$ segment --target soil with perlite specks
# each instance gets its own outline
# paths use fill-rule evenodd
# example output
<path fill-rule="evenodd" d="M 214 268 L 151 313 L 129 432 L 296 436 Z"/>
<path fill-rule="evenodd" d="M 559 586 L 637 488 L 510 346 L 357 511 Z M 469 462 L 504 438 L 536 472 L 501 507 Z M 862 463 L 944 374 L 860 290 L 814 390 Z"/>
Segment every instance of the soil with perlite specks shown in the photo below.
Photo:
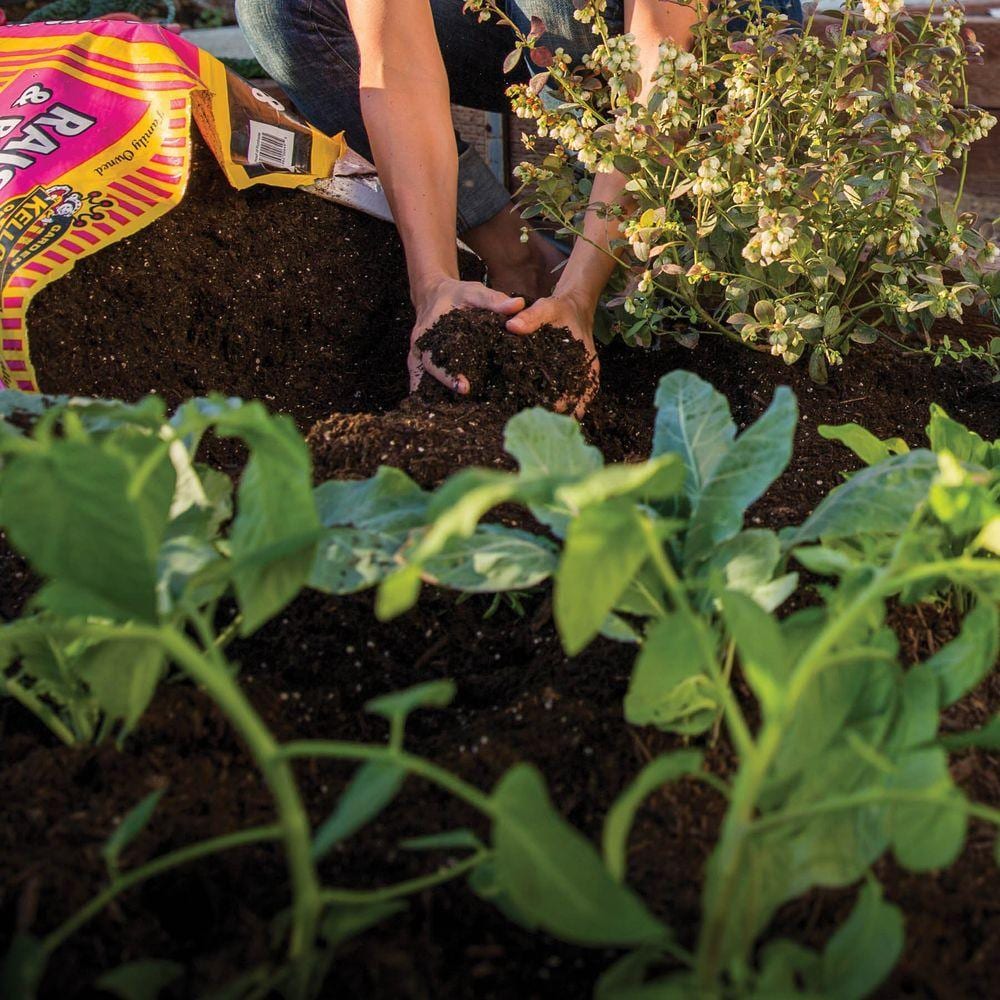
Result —
<path fill-rule="evenodd" d="M 484 368 L 468 401 L 432 389 L 407 399 L 408 304 L 400 249 L 391 228 L 299 193 L 230 190 L 202 158 L 185 202 L 155 227 L 80 264 L 74 273 L 40 296 L 28 322 L 42 385 L 48 390 L 136 398 L 156 388 L 172 403 L 211 389 L 258 397 L 296 417 L 315 451 L 319 478 L 369 475 L 381 464 L 399 464 L 429 487 L 463 464 L 504 465 L 500 434 L 510 407 L 553 400 L 552 380 L 534 369 L 512 389 L 510 373 Z M 372 696 L 432 678 L 452 677 L 459 689 L 452 708 L 415 715 L 407 745 L 486 789 L 515 761 L 538 765 L 562 814 L 595 839 L 609 804 L 645 761 L 678 743 L 669 736 L 624 725 L 620 709 L 634 651 L 601 639 L 573 660 L 561 653 L 546 591 L 528 596 L 522 617 L 505 605 L 487 619 L 488 600 L 427 593 L 416 611 L 389 626 L 374 621 L 370 595 L 339 599 L 306 593 L 257 635 L 232 647 L 248 695 L 279 738 L 384 739 L 384 726 L 361 708 Z M 129 865 L 207 836 L 270 820 L 270 798 L 228 725 L 203 694 L 185 683 L 166 683 L 125 747 L 64 749 L 13 702 L 0 701 L 3 760 L 0 770 L 0 948 L 15 930 L 44 934 L 86 901 L 102 884 L 101 844 L 122 814 L 152 788 L 167 786 L 154 820 L 125 857 Z M 802 416 L 792 466 L 747 517 L 775 527 L 801 520 L 854 463 L 848 452 L 818 437 L 817 424 L 857 421 L 881 436 L 898 435 L 919 445 L 931 400 L 985 435 L 1000 436 L 1000 390 L 983 371 L 903 357 L 886 343 L 855 352 L 825 387 L 811 384 L 805 370 L 707 338 L 694 352 L 664 341 L 659 350 L 604 349 L 601 391 L 582 426 L 611 461 L 640 459 L 650 451 L 654 390 L 661 375 L 681 366 L 699 373 L 727 394 L 741 427 L 763 412 L 777 384 L 792 385 Z M 260 846 L 199 863 L 126 894 L 58 952 L 43 986 L 45 997 L 91 997 L 96 974 L 142 956 L 174 959 L 191 970 L 170 996 L 189 997 L 221 984 L 268 955 L 269 920 L 288 903 L 280 853 Z M 570 946 L 517 928 L 460 884 L 415 897 L 407 909 L 344 947 L 325 986 L 324 995 L 405 998 L 586 996 L 614 953 Z M 945 871 L 916 877 L 883 860 L 876 873 L 906 913 L 907 951 L 880 996 L 965 997 L 991 995 L 1000 958 L 1000 889 L 989 831 L 974 824 L 964 854 Z M 724 807 L 706 786 L 682 782 L 656 794 L 642 810 L 631 842 L 629 880 L 689 947 L 697 930 L 700 880 Z M 369 888 L 418 874 L 440 860 L 398 850 L 405 837 L 483 823 L 443 795 L 411 779 L 385 815 L 322 862 L 330 884 Z M 850 910 L 853 892 L 814 892 L 780 911 L 772 932 L 818 946 Z M 893 619 L 908 658 L 924 657 L 955 633 L 955 619 L 947 609 L 895 610 Z M 954 773 L 971 797 L 1000 806 L 1000 757 L 973 750 L 955 758 Z M 321 821 L 350 775 L 340 767 L 316 763 L 296 768 L 313 821 Z M 18 558 L 4 547 L 0 559 L 0 615 L 16 616 L 36 584 Z M 946 727 L 980 725 L 1000 708 L 1000 678 L 994 676 L 946 716 Z M 725 776 L 734 764 L 724 741 L 707 753 L 711 768 Z M 580 362 L 568 349 L 559 379 Z"/>

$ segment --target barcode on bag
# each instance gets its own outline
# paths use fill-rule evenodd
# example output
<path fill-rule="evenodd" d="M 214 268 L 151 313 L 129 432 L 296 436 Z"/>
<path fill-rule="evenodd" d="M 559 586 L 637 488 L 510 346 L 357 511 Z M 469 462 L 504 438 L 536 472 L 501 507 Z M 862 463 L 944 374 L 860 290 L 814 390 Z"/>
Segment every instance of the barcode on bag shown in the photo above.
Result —
<path fill-rule="evenodd" d="M 247 158 L 249 164 L 262 164 L 273 167 L 278 167 L 289 170 L 293 167 L 295 132 L 251 119 L 249 123 L 249 148 Z"/>

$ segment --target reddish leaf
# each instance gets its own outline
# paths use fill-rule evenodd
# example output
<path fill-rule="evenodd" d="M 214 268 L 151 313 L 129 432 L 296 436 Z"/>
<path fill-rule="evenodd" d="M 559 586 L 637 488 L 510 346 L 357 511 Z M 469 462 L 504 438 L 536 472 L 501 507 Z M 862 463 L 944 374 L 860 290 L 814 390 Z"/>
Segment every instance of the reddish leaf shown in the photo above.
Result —
<path fill-rule="evenodd" d="M 531 49 L 530 55 L 531 61 L 537 66 L 546 69 L 551 67 L 554 60 L 553 53 L 547 48 L 543 46 L 537 46 Z"/>
<path fill-rule="evenodd" d="M 884 54 L 888 49 L 890 44 L 895 37 L 892 33 L 873 36 L 869 42 L 869 46 L 872 52 L 876 54 Z"/>
<path fill-rule="evenodd" d="M 544 20 L 541 18 L 533 15 L 530 20 L 530 28 L 528 37 L 534 39 L 541 37 L 546 32 L 546 26 Z"/>

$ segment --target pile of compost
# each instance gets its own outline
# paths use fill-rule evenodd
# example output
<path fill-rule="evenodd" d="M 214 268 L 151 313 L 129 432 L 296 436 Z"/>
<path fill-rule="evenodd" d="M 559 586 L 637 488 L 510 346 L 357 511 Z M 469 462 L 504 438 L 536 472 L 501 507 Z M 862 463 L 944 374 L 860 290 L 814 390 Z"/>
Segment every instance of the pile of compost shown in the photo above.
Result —
<path fill-rule="evenodd" d="M 28 320 L 35 361 L 45 390 L 135 399 L 157 390 L 172 404 L 211 389 L 263 400 L 308 428 L 319 478 L 369 475 L 380 464 L 398 464 L 429 486 L 466 464 L 501 464 L 500 434 L 512 407 L 558 399 L 586 359 L 555 330 L 534 341 L 509 339 L 477 314 L 454 315 L 433 337 L 436 351 L 471 374 L 474 398 L 460 401 L 433 386 L 408 399 L 405 361 L 412 319 L 400 246 L 392 228 L 304 194 L 260 189 L 237 194 L 201 153 L 184 204 L 155 226 L 83 263 L 39 297 Z M 490 599 L 428 592 L 414 612 L 386 626 L 375 622 L 370 595 L 333 599 L 309 592 L 251 639 L 232 648 L 246 692 L 278 738 L 381 739 L 384 726 L 361 707 L 375 695 L 441 676 L 455 679 L 459 695 L 449 711 L 418 714 L 408 731 L 409 748 L 486 789 L 515 761 L 531 761 L 544 773 L 556 805 L 587 836 L 597 839 L 607 807 L 642 765 L 680 740 L 624 724 L 620 708 L 635 649 L 600 639 L 577 658 L 565 657 L 553 626 L 548 592 L 539 591 L 486 617 Z M 245 752 L 209 699 L 190 684 L 166 684 L 126 746 L 66 749 L 9 698 L 0 702 L 5 757 L 0 772 L 0 938 L 50 930 L 91 897 L 105 879 L 100 847 L 117 820 L 149 790 L 168 785 L 154 821 L 127 853 L 130 865 L 199 839 L 271 820 L 271 798 Z M 680 367 L 695 371 L 726 394 L 741 427 L 761 414 L 779 383 L 797 392 L 801 418 L 792 466 L 747 517 L 774 528 L 801 520 L 856 461 L 816 433 L 817 424 L 856 421 L 876 433 L 920 444 L 932 400 L 984 436 L 1000 435 L 1000 390 L 983 370 L 904 357 L 884 342 L 856 353 L 825 387 L 810 383 L 806 370 L 705 337 L 694 352 L 666 341 L 648 352 L 615 346 L 602 352 L 602 387 L 584 422 L 585 433 L 613 461 L 642 458 L 650 451 L 655 386 L 663 374 Z M 169 958 L 191 968 L 175 996 L 196 995 L 225 982 L 268 955 L 271 917 L 287 905 L 284 867 L 276 850 L 253 846 L 196 864 L 128 893 L 72 938 L 49 967 L 45 996 L 87 997 L 95 974 L 139 957 Z M 378 997 L 586 997 L 614 953 L 575 947 L 519 928 L 460 884 L 427 893 L 337 954 L 326 995 Z M 880 996 L 990 996 L 1000 960 L 1000 918 L 991 838 L 974 829 L 959 860 L 936 875 L 912 875 L 883 859 L 877 876 L 906 914 L 906 952 Z M 631 843 L 629 880 L 689 947 L 696 931 L 704 863 L 716 836 L 724 804 L 707 785 L 683 781 L 657 792 L 641 810 Z M 397 849 L 406 836 L 479 824 L 460 804 L 411 779 L 395 803 L 358 837 L 330 852 L 321 867 L 336 884 L 373 888 L 423 872 L 421 857 Z M 779 912 L 773 931 L 811 946 L 825 940 L 849 912 L 853 892 L 813 892 Z M 894 610 L 894 622 L 908 657 L 923 656 L 955 634 L 955 619 L 948 607 Z M 350 773 L 331 764 L 310 761 L 297 770 L 313 822 L 322 821 Z M 960 757 L 955 776 L 970 796 L 1000 807 L 998 757 L 976 749 Z M 995 675 L 948 714 L 946 722 L 980 726 L 1000 708 L 1000 678 Z M 6 552 L 0 610 L 6 618 L 17 613 L 32 585 L 18 559 Z M 709 767 L 724 776 L 733 763 L 724 740 L 708 752 Z"/>

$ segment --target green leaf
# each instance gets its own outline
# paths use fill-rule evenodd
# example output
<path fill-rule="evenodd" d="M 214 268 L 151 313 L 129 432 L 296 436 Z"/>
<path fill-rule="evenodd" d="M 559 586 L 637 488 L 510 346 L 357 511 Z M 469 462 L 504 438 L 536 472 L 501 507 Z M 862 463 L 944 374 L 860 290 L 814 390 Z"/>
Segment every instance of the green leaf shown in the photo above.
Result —
<path fill-rule="evenodd" d="M 808 365 L 808 372 L 811 379 L 818 384 L 825 385 L 828 381 L 828 367 L 825 352 L 821 347 L 815 347 L 811 352 Z"/>
<path fill-rule="evenodd" d="M 168 617 L 182 606 L 201 607 L 222 596 L 228 586 L 230 563 L 221 556 L 218 546 L 197 536 L 179 535 L 167 539 L 161 548 L 157 563 L 157 593 L 158 609 L 161 616 Z"/>
<path fill-rule="evenodd" d="M 980 729 L 942 735 L 939 742 L 948 750 L 962 750 L 975 747 L 990 750 L 1000 750 L 1000 716 L 996 716 Z"/>
<path fill-rule="evenodd" d="M 326 593 L 337 595 L 351 594 L 375 586 L 400 567 L 396 557 L 406 540 L 406 534 L 388 534 L 380 531 L 345 526 L 329 528 L 319 542 L 308 581 L 309 586 Z"/>
<path fill-rule="evenodd" d="M 398 765 L 380 761 L 368 761 L 359 767 L 331 814 L 317 830 L 313 838 L 312 855 L 314 861 L 320 860 L 337 844 L 350 837 L 380 813 L 397 794 L 406 777 L 407 771 Z"/>
<path fill-rule="evenodd" d="M 152 622 L 156 620 L 156 564 L 159 547 L 165 531 L 174 487 L 174 473 L 165 449 L 156 438 L 140 439 L 133 435 L 101 444 L 77 440 L 54 440 L 45 447 L 15 456 L 5 464 L 0 481 L 0 523 L 7 529 L 10 540 L 39 573 L 59 585 L 52 595 L 71 593 L 74 602 L 96 614 Z"/>
<path fill-rule="evenodd" d="M 180 439 L 174 438 L 169 442 L 168 455 L 175 472 L 176 483 L 170 509 L 169 537 L 179 534 L 195 534 L 205 538 L 213 536 L 231 511 L 231 483 L 228 477 L 203 467 L 196 467 L 190 454 Z M 207 479 L 213 492 L 211 497 L 202 476 Z"/>
<path fill-rule="evenodd" d="M 854 638 L 845 638 L 845 646 L 870 649 L 871 658 L 863 656 L 822 671 L 806 686 L 787 725 L 779 754 L 772 770 L 772 779 L 779 783 L 810 768 L 820 775 L 824 772 L 818 762 L 838 738 L 842 737 L 845 723 L 869 683 L 876 686 L 887 667 L 885 654 L 895 652 L 895 638 L 890 631 L 873 637 L 866 629 L 856 632 Z M 789 653 L 789 663 L 794 664 L 805 648 L 814 641 L 828 619 L 819 609 L 808 609 L 794 613 L 782 622 L 782 634 Z M 881 703 L 878 711 L 886 711 Z"/>
<path fill-rule="evenodd" d="M 402 567 L 384 578 L 377 593 L 375 611 L 377 619 L 381 621 L 388 621 L 410 610 L 416 603 L 419 597 L 421 586 L 420 572 L 417 566 L 410 564 Z"/>
<path fill-rule="evenodd" d="M 821 1000 L 812 990 L 803 990 L 799 984 L 810 984 L 815 980 L 819 957 L 815 952 L 794 942 L 782 939 L 767 943 L 761 950 L 760 969 L 750 1000 L 773 1000 L 780 997 L 784 1000 L 805 1000 L 809 998 Z"/>
<path fill-rule="evenodd" d="M 427 533 L 420 541 L 420 549 L 428 555 L 438 551 L 449 538 L 458 535 L 471 535 L 481 519 L 493 506 L 518 498 L 523 485 L 517 476 L 496 470 L 472 467 L 464 469 L 453 475 L 432 495 L 428 516 L 431 522 Z"/>
<path fill-rule="evenodd" d="M 665 613 L 667 606 L 664 583 L 650 560 L 646 562 L 634 577 L 616 605 L 616 612 L 647 618 L 655 618 Z"/>
<path fill-rule="evenodd" d="M 571 480 L 579 478 L 603 466 L 603 458 L 599 450 L 585 442 L 578 422 L 570 417 L 536 407 L 520 412 L 506 424 L 504 439 L 505 450 L 516 459 L 523 475 Z"/>
<path fill-rule="evenodd" d="M 892 457 L 859 472 L 829 493 L 800 527 L 789 535 L 786 544 L 793 546 L 820 539 L 830 540 L 868 534 L 897 534 L 906 528 L 915 507 L 925 500 L 937 472 L 937 458 L 930 452 L 923 449 Z"/>
<path fill-rule="evenodd" d="M 555 490 L 555 497 L 558 504 L 576 513 L 587 507 L 613 498 L 634 500 L 641 503 L 652 503 L 673 495 L 680 489 L 684 479 L 684 467 L 676 455 L 663 455 L 644 463 L 617 464 L 598 469 L 586 475 L 578 481 L 559 487 Z"/>
<path fill-rule="evenodd" d="M 509 421 L 505 430 L 504 447 L 518 462 L 522 482 L 529 480 L 551 481 L 553 488 L 561 482 L 575 482 L 603 468 L 603 458 L 599 450 L 586 444 L 577 421 L 569 417 L 552 413 L 544 409 L 534 408 L 520 413 Z M 533 516 L 560 538 L 564 536 L 569 520 L 575 511 L 548 495 L 529 507 Z"/>
<path fill-rule="evenodd" d="M 516 498 L 529 502 L 542 494 L 549 495 L 548 480 L 522 482 L 518 477 L 493 470 L 470 468 L 453 475 L 434 495 L 429 510 L 432 523 L 407 554 L 409 562 L 404 568 L 388 578 L 381 587 L 377 604 L 377 614 L 384 619 L 409 609 L 419 596 L 420 582 L 419 572 L 423 563 L 444 550 L 453 539 L 471 536 L 476 530 L 481 517 L 496 505 Z"/>
<path fill-rule="evenodd" d="M 611 612 L 605 620 L 598 634 L 615 642 L 641 644 L 641 636 L 631 624 L 619 615 Z"/>
<path fill-rule="evenodd" d="M 634 725 L 653 725 L 660 729 L 687 735 L 698 735 L 712 726 L 720 708 L 716 687 L 708 672 L 712 667 L 705 662 L 702 641 L 699 636 L 700 622 L 681 612 L 674 612 L 656 623 L 648 634 L 635 665 L 624 704 L 625 720 Z"/>
<path fill-rule="evenodd" d="M 868 882 L 861 888 L 855 906 L 846 922 L 836 931 L 823 952 L 818 970 L 822 995 L 833 1000 L 862 1000 L 872 994 L 892 970 L 901 955 L 904 943 L 904 925 L 902 913 L 898 907 L 885 901 L 878 883 Z"/>
<path fill-rule="evenodd" d="M 859 322 L 857 326 L 850 332 L 849 337 L 852 342 L 864 345 L 868 345 L 876 343 L 879 338 L 879 333 L 877 329 L 867 324 Z"/>
<path fill-rule="evenodd" d="M 778 622 L 768 614 L 749 596 L 735 591 L 727 591 L 721 597 L 723 620 L 736 645 L 744 672 L 753 691 L 760 700 L 766 716 L 772 716 L 782 707 L 789 674 L 789 655 Z"/>
<path fill-rule="evenodd" d="M 751 597 L 766 611 L 772 611 L 784 601 L 796 587 L 798 575 L 792 572 L 774 580 L 773 575 L 781 560 L 781 546 L 778 537 L 773 531 L 762 529 L 749 529 L 742 532 L 718 546 L 698 573 L 711 578 L 716 572 L 721 575 L 723 588 L 744 593 Z"/>
<path fill-rule="evenodd" d="M 947 229 L 949 233 L 954 234 L 957 230 L 958 223 L 956 210 L 952 202 L 945 199 L 939 199 L 937 207 L 944 225 Z"/>
<path fill-rule="evenodd" d="M 995 604 L 988 600 L 980 600 L 964 620 L 958 636 L 949 642 L 914 671 L 929 671 L 938 680 L 940 695 L 940 707 L 946 707 L 956 702 L 973 689 L 993 670 L 1000 652 L 1000 614 Z"/>
<path fill-rule="evenodd" d="M 338 904 L 328 909 L 324 915 L 319 928 L 319 933 L 328 949 L 335 949 L 372 927 L 397 913 L 405 911 L 406 905 L 399 901 L 382 901 L 355 905 Z"/>
<path fill-rule="evenodd" d="M 736 534 L 741 528 L 746 509 L 757 500 L 786 467 L 790 458 L 797 417 L 797 408 L 794 396 L 786 386 L 779 386 L 770 406 L 760 419 L 740 435 L 717 464 L 699 496 L 693 510 L 685 546 L 684 564 L 691 566 L 710 555 L 714 547 Z"/>
<path fill-rule="evenodd" d="M 613 878 L 620 882 L 624 881 L 627 863 L 627 844 L 637 811 L 645 799 L 663 785 L 683 776 L 695 773 L 701 768 L 703 756 L 699 750 L 680 750 L 657 757 L 645 766 L 615 801 L 606 817 L 603 830 L 602 846 L 605 863 Z"/>
<path fill-rule="evenodd" d="M 500 525 L 481 525 L 469 538 L 454 538 L 436 555 L 423 564 L 423 578 L 434 584 L 469 593 L 489 593 L 528 589 L 537 585 L 552 575 L 557 565 L 557 549 L 548 539 Z"/>
<path fill-rule="evenodd" d="M 430 496 L 402 471 L 394 468 L 381 466 L 373 477 L 360 481 L 331 481 L 321 484 L 314 492 L 315 502 L 321 522 L 325 527 L 348 526 L 365 529 L 379 533 L 392 533 L 403 532 L 424 524 Z"/>
<path fill-rule="evenodd" d="M 912 669 L 904 675 L 898 689 L 900 696 L 898 713 L 890 732 L 890 745 L 897 750 L 906 750 L 922 747 L 933 743 L 939 727 L 939 697 L 938 684 L 934 675 L 919 669 Z"/>
<path fill-rule="evenodd" d="M 926 432 L 932 450 L 937 453 L 948 452 L 955 456 L 959 461 L 983 466 L 989 469 L 1000 468 L 1000 442 L 988 443 L 978 434 L 968 429 L 950 417 L 942 407 L 933 403 L 930 408 L 931 416 Z"/>
<path fill-rule="evenodd" d="M 694 973 L 689 971 L 676 972 L 653 980 L 648 980 L 649 972 L 663 966 L 667 951 L 663 946 L 647 946 L 625 954 L 602 974 L 595 985 L 593 1000 L 690 1000 L 698 994 L 698 985 Z"/>
<path fill-rule="evenodd" d="M 736 435 L 736 426 L 732 419 L 727 399 L 708 383 L 690 372 L 676 371 L 662 377 L 654 400 L 657 410 L 654 432 L 653 457 L 672 452 L 680 455 L 686 469 L 685 492 L 692 504 L 696 501 L 718 465 L 729 449 Z"/>
<path fill-rule="evenodd" d="M 133 728 L 149 705 L 163 672 L 165 656 L 161 646 L 155 642 L 139 640 L 101 642 L 88 648 L 80 658 L 78 669 L 104 713 L 113 719 L 122 721 L 126 733 Z"/>
<path fill-rule="evenodd" d="M 578 653 L 598 634 L 607 617 L 649 554 L 640 514 L 633 504 L 620 500 L 612 500 L 585 509 L 569 526 L 562 556 L 555 579 L 554 616 L 565 649 L 571 655 Z"/>
<path fill-rule="evenodd" d="M 917 116 L 917 104 L 913 97 L 907 94 L 900 92 L 896 92 L 891 95 L 890 101 L 894 115 L 901 121 L 906 122 L 912 122 L 916 120 Z M 954 226 L 949 226 L 949 231 L 954 232 Z M 942 210 L 942 219 L 945 214 Z"/>
<path fill-rule="evenodd" d="M 881 440 L 867 430 L 856 423 L 849 423 L 841 425 L 820 425 L 817 430 L 824 439 L 838 441 L 850 449 L 867 465 L 871 466 L 895 454 L 905 454 L 909 452 L 909 447 L 903 439 L 898 437 Z"/>
<path fill-rule="evenodd" d="M 364 707 L 367 712 L 379 715 L 390 721 L 397 719 L 405 720 L 410 713 L 420 708 L 445 707 L 452 702 L 456 693 L 456 686 L 452 680 L 437 680 L 419 684 L 403 690 L 380 696 L 367 702 Z"/>
<path fill-rule="evenodd" d="M 479 851 L 485 848 L 478 836 L 466 827 L 441 833 L 403 840 L 400 845 L 403 849 L 412 851 L 463 850 Z"/>
<path fill-rule="evenodd" d="M 0 996 L 14 1000 L 34 1000 L 46 967 L 48 955 L 40 940 L 30 935 L 17 931 L 11 938 L 0 968 Z M 0 399 L 7 395 L 8 390 L 0 394 Z"/>
<path fill-rule="evenodd" d="M 224 436 L 238 436 L 247 442 L 252 453 L 243 473 L 238 493 L 237 514 L 230 533 L 235 591 L 243 616 L 240 634 L 249 635 L 284 608 L 307 582 L 322 529 L 313 496 L 310 454 L 291 419 L 285 416 L 271 417 L 260 404 L 253 403 L 219 416 L 216 430 Z"/>
<path fill-rule="evenodd" d="M 590 843 L 555 812 L 548 797 L 543 780 L 534 768 L 521 764 L 506 772 L 491 796 L 495 807 L 493 830 L 497 882 L 510 896 L 518 911 L 530 920 L 529 926 L 540 927 L 562 939 L 584 945 L 629 947 L 662 939 L 666 929 L 650 914 L 636 895 L 613 879 Z"/>
<path fill-rule="evenodd" d="M 521 911 L 508 889 L 499 880 L 495 857 L 492 853 L 469 874 L 468 885 L 478 896 L 497 908 L 509 921 L 528 927 L 535 926 L 533 918 Z"/>
<path fill-rule="evenodd" d="M 165 989 L 184 975 L 184 967 L 175 962 L 165 960 L 145 959 L 127 963 L 103 974 L 93 984 L 99 989 L 112 994 L 122 1000 L 157 1000 Z"/>
<path fill-rule="evenodd" d="M 839 577 L 848 573 L 857 568 L 858 563 L 855 557 L 837 549 L 819 545 L 796 548 L 794 554 L 795 559 L 811 572 L 819 575 Z"/>
<path fill-rule="evenodd" d="M 958 857 L 964 843 L 967 826 L 967 818 L 961 793 L 954 786 L 948 772 L 946 752 L 937 748 L 927 748 L 906 753 L 899 762 L 898 771 L 889 781 L 889 788 L 920 794 L 921 801 L 892 804 L 889 811 L 888 824 L 894 853 L 900 864 L 914 871 L 925 871 L 948 866 Z"/>
<path fill-rule="evenodd" d="M 147 795 L 123 817 L 122 821 L 106 841 L 100 851 L 110 871 L 115 872 L 118 866 L 118 860 L 122 851 L 138 836 L 148 823 L 157 805 L 165 792 L 165 788 L 160 788 Z"/>

